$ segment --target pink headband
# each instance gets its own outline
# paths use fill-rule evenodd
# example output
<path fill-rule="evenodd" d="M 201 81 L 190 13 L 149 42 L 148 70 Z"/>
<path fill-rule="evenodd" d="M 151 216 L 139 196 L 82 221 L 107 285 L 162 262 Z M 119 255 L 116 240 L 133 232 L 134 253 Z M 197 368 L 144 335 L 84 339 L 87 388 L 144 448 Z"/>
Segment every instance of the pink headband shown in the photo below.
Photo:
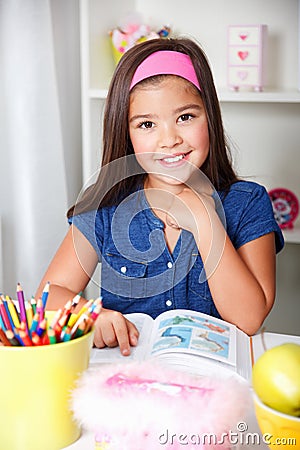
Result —
<path fill-rule="evenodd" d="M 136 84 L 145 79 L 156 75 L 167 74 L 176 75 L 186 79 L 192 83 L 201 91 L 194 67 L 189 56 L 180 52 L 163 50 L 154 53 L 147 57 L 138 67 L 135 72 L 131 82 L 130 89 L 132 89 Z"/>

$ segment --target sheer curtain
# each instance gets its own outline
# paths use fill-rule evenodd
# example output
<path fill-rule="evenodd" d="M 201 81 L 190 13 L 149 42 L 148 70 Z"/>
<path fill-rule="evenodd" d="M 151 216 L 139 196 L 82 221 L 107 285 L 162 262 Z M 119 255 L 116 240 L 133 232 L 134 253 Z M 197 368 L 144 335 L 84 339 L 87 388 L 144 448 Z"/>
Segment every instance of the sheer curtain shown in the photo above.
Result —
<path fill-rule="evenodd" d="M 55 60 L 50 0 L 0 0 L 0 165 L 1 169 L 0 210 L 2 225 L 3 263 L 3 284 L 0 288 L 0 292 L 15 296 L 16 284 L 20 282 L 28 298 L 34 293 L 45 270 L 67 229 L 65 214 L 68 206 L 66 172 Z"/>

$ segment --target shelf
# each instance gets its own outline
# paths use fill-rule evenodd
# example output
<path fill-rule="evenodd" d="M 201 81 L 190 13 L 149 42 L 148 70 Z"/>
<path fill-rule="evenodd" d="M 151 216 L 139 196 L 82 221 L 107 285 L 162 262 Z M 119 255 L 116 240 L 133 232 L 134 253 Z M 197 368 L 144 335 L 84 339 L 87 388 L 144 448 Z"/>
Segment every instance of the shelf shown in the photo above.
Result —
<path fill-rule="evenodd" d="M 89 89 L 89 95 L 90 99 L 105 99 L 107 97 L 108 89 Z"/>
<path fill-rule="evenodd" d="M 294 228 L 290 230 L 282 230 L 283 232 L 284 238 L 286 243 L 300 244 L 300 224 L 296 224 L 295 228 Z"/>
<path fill-rule="evenodd" d="M 300 92 L 297 90 L 287 90 L 277 91 L 265 90 L 261 92 L 247 91 L 233 91 L 223 88 L 218 91 L 219 98 L 220 102 L 241 102 L 274 103 L 300 103 Z"/>
<path fill-rule="evenodd" d="M 220 102 L 245 102 L 268 103 L 300 103 L 300 92 L 295 90 L 285 91 L 274 91 L 252 92 L 244 91 L 236 92 L 224 89 L 220 89 L 218 92 Z M 89 89 L 89 95 L 90 99 L 105 99 L 107 95 L 108 89 Z"/>

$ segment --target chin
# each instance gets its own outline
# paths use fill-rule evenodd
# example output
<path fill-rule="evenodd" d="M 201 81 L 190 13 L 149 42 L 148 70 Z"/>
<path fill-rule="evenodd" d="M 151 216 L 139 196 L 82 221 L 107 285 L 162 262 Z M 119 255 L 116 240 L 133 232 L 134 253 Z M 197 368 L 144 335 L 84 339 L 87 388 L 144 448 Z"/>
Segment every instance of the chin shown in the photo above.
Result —
<path fill-rule="evenodd" d="M 157 174 L 154 176 L 156 180 L 164 184 L 164 185 L 175 186 L 181 186 L 185 184 L 188 181 L 189 177 L 182 177 L 181 175 L 180 179 L 175 175 L 169 175 L 171 176 L 163 175 L 157 175 Z"/>

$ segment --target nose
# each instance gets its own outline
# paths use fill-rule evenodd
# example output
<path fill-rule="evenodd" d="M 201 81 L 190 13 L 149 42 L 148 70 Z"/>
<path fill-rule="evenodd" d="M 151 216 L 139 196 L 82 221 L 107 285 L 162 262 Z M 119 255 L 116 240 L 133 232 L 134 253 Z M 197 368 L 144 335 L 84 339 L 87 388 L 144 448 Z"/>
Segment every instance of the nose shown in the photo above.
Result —
<path fill-rule="evenodd" d="M 182 139 L 180 135 L 179 131 L 176 126 L 167 124 L 162 127 L 161 126 L 159 137 L 159 147 L 163 149 L 172 148 L 181 143 L 182 143 Z"/>

